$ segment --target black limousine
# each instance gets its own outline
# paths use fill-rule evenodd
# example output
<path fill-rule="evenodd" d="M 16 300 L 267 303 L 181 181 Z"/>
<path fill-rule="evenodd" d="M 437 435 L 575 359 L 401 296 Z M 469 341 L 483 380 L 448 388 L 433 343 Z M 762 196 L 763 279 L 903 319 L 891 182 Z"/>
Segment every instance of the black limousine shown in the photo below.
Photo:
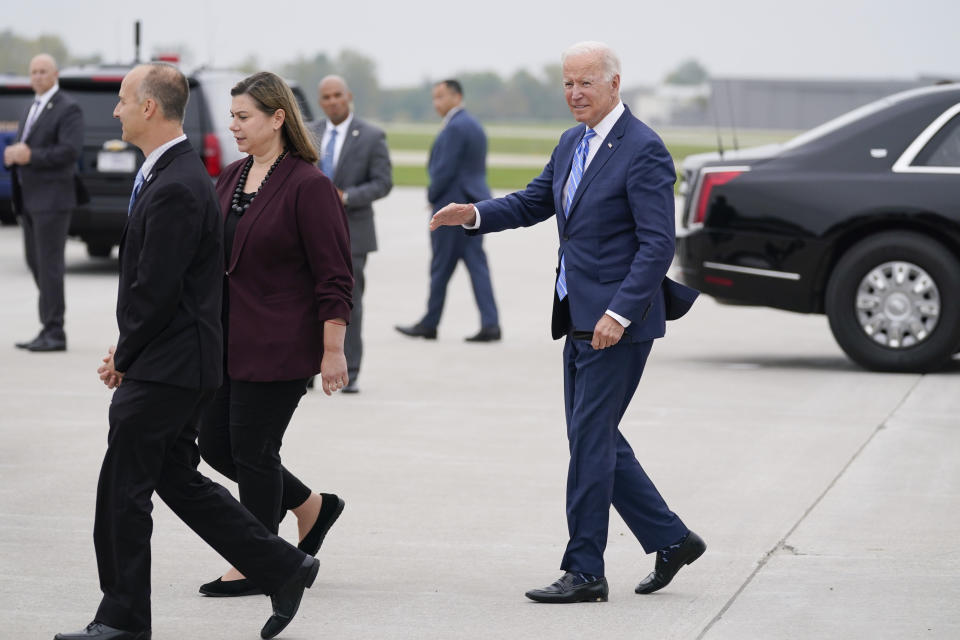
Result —
<path fill-rule="evenodd" d="M 868 104 L 782 144 L 727 153 L 689 156 L 683 166 L 678 226 L 677 259 L 683 281 L 722 302 L 764 306 L 806 313 L 825 313 L 837 342 L 851 359 L 869 370 L 919 372 L 941 369 L 960 348 L 960 85 L 950 84 L 906 91 Z"/>

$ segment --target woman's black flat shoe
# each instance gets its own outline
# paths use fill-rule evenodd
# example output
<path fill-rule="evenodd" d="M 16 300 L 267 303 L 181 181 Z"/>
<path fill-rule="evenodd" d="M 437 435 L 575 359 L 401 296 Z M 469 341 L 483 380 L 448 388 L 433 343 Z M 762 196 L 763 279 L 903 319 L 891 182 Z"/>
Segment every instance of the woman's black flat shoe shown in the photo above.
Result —
<path fill-rule="evenodd" d="M 343 511 L 345 504 L 344 500 L 333 494 L 321 494 L 323 502 L 315 524 L 304 538 L 297 546 L 300 550 L 312 556 L 317 554 L 327 533 Z"/>
<path fill-rule="evenodd" d="M 218 577 L 216 580 L 202 585 L 198 591 L 202 594 L 211 597 L 237 597 L 255 595 L 263 595 L 262 589 L 254 584 L 247 578 L 231 581 L 224 581 Z"/>

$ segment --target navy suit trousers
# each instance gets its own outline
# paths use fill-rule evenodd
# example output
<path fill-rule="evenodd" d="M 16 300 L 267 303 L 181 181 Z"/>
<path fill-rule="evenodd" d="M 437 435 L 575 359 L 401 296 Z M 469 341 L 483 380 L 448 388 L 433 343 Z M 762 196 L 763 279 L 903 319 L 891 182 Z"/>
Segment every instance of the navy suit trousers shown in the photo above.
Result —
<path fill-rule="evenodd" d="M 648 554 L 683 539 L 688 530 L 678 516 L 672 512 L 637 460 L 632 449 L 619 429 L 619 424 L 637 387 L 652 346 L 652 341 L 633 343 L 626 334 L 618 345 L 602 350 L 593 350 L 589 341 L 567 338 L 564 350 L 564 384 L 566 416 L 570 455 L 567 485 L 567 513 L 569 540 L 560 569 L 602 576 L 604 572 L 603 555 L 607 541 L 610 504 L 614 506 Z"/>
<path fill-rule="evenodd" d="M 432 256 L 430 271 L 430 290 L 427 311 L 420 322 L 425 327 L 434 328 L 438 326 L 443 310 L 448 283 L 458 263 L 462 259 L 468 270 L 481 319 L 481 327 L 499 327 L 497 307 L 494 298 L 488 263 L 482 247 L 482 237 L 478 235 L 467 235 L 461 227 L 441 227 L 431 233 Z"/>

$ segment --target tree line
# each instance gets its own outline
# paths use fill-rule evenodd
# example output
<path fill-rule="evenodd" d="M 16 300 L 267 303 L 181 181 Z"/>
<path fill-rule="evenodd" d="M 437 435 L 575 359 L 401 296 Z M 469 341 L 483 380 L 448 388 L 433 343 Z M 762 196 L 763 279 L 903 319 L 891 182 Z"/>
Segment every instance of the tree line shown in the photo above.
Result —
<path fill-rule="evenodd" d="M 373 59 L 355 50 L 346 49 L 334 56 L 321 52 L 312 57 L 300 56 L 271 70 L 300 85 L 311 102 L 315 101 L 317 85 L 324 76 L 335 73 L 346 79 L 353 93 L 356 111 L 362 116 L 388 122 L 423 122 L 437 119 L 431 101 L 432 84 L 446 78 L 426 78 L 416 87 L 382 88 L 377 78 L 376 65 Z M 485 121 L 537 121 L 567 119 L 570 114 L 562 98 L 560 64 L 545 65 L 537 74 L 522 69 L 505 78 L 493 71 L 466 71 L 455 75 L 463 86 L 465 101 L 473 114 Z M 101 63 L 100 56 L 77 57 L 70 54 L 60 36 L 44 35 L 30 40 L 6 30 L 0 33 L 0 71 L 25 75 L 30 59 L 39 52 L 51 53 L 63 66 Z M 695 61 L 686 61 L 668 80 L 683 83 L 707 75 Z M 237 66 L 242 71 L 251 73 L 262 70 L 253 54 Z M 180 51 L 186 63 L 190 56 L 188 47 L 175 45 L 164 49 Z"/>

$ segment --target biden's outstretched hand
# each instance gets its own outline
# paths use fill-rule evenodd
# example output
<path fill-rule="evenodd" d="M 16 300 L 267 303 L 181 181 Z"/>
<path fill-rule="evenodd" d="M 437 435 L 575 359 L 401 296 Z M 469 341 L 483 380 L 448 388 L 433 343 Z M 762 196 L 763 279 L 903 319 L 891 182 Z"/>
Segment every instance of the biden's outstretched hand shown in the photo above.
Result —
<path fill-rule="evenodd" d="M 430 231 L 435 230 L 442 226 L 472 225 L 476 223 L 476 211 L 473 204 L 466 204 L 450 203 L 435 213 L 430 222 Z"/>

